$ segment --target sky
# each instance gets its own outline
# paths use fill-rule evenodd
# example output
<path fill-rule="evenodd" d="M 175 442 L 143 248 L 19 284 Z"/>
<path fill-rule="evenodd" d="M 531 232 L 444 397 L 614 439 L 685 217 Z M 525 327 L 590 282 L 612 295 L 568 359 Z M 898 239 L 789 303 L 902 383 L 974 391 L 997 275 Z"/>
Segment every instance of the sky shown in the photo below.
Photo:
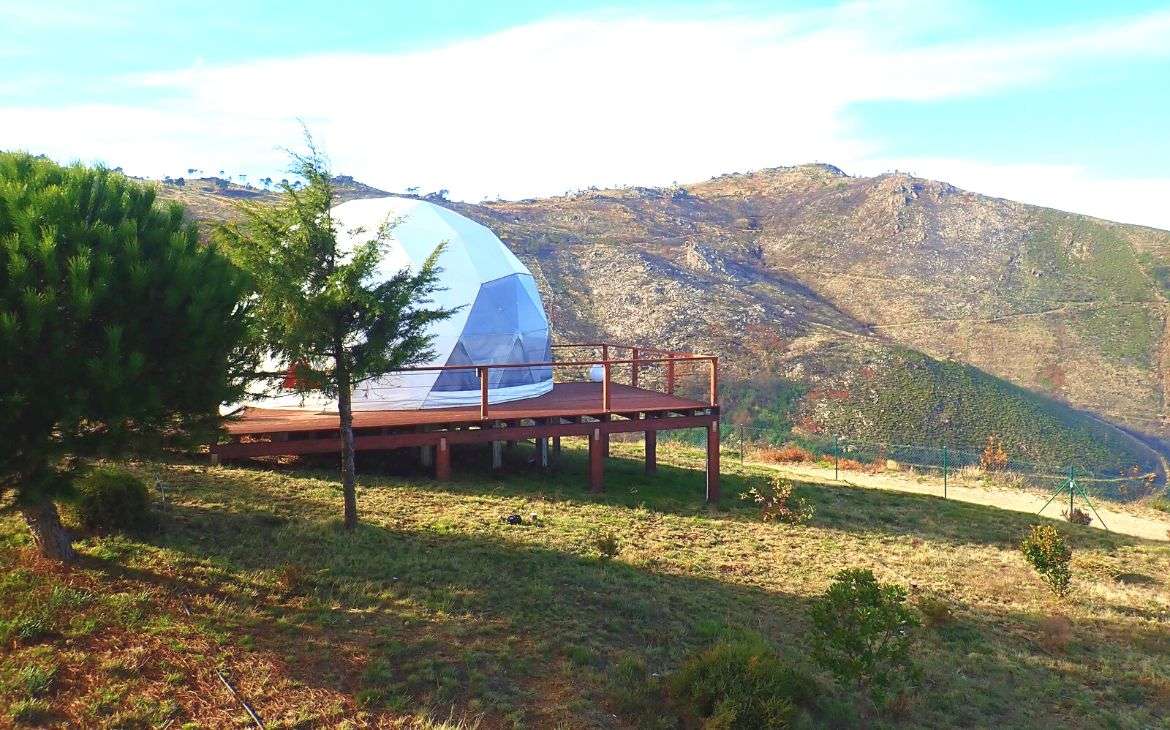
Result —
<path fill-rule="evenodd" d="M 0 1 L 0 148 L 29 150 L 63 161 L 100 162 L 143 177 L 186 176 L 189 169 L 258 179 L 284 176 L 287 148 L 300 146 L 302 121 L 329 155 L 334 170 L 387 190 L 449 190 L 452 198 L 471 201 L 551 195 L 592 186 L 670 184 L 784 165 L 827 161 L 857 176 L 900 170 L 989 194 L 1127 222 L 1170 228 L 1170 2 L 1002 2 L 883 0 L 843 2 L 596 2 L 588 0 L 442 2 L 248 0 L 227 6 L 205 0 Z"/>

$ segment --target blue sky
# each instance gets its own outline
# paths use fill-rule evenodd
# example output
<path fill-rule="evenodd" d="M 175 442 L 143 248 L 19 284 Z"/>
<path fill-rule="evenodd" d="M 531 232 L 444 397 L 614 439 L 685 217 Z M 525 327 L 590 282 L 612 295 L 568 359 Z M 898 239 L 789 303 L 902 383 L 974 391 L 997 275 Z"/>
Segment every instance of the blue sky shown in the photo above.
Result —
<path fill-rule="evenodd" d="M 1170 229 L 1170 3 L 977 2 L 889 0 L 838 3 L 678 2 L 599 3 L 595 2 L 240 2 L 231 7 L 205 2 L 0 2 L 0 147 L 30 149 L 64 160 L 102 161 L 145 176 L 183 175 L 188 167 L 253 176 L 278 174 L 283 165 L 279 147 L 298 143 L 297 118 L 305 119 L 329 152 L 337 170 L 390 189 L 443 187 L 461 199 L 547 195 L 592 185 L 664 184 L 777 165 L 826 160 L 858 175 L 901 169 L 986 193 Z"/>

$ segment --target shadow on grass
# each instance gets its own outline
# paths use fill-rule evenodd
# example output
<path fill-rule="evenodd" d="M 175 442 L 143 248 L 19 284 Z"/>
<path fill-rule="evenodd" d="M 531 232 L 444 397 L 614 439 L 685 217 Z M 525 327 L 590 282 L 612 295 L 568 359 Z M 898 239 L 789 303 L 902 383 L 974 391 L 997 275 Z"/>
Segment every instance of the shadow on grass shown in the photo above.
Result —
<path fill-rule="evenodd" d="M 503 468 L 491 470 L 490 446 L 484 445 L 458 445 L 452 449 L 453 480 L 441 483 L 432 478 L 433 470 L 420 466 L 415 449 L 404 449 L 382 452 L 359 452 L 357 464 L 359 485 L 373 488 L 406 486 L 412 489 L 425 489 L 454 494 L 484 494 L 531 497 L 538 495 L 557 500 L 647 507 L 661 512 L 688 514 L 705 511 L 706 478 L 701 463 L 697 466 L 659 462 L 657 474 L 646 475 L 641 457 L 635 457 L 627 445 L 614 446 L 624 452 L 605 460 L 605 493 L 593 496 L 588 490 L 588 453 L 566 438 L 566 447 L 549 468 L 543 469 L 535 465 L 535 450 L 530 444 L 522 443 L 503 451 Z M 233 464 L 233 468 L 313 477 L 333 481 L 338 479 L 335 456 L 298 459 L 286 464 L 258 461 L 246 461 Z M 760 478 L 724 472 L 722 476 L 724 504 L 737 504 L 736 496 L 747 488 L 747 483 Z"/>
<path fill-rule="evenodd" d="M 931 496 L 859 487 L 808 483 L 801 488 L 817 507 L 813 525 L 854 532 L 911 536 L 934 542 L 943 542 L 956 545 L 973 544 L 990 545 L 1009 549 L 1017 547 L 1031 525 L 1055 522 L 1074 548 L 1108 549 L 1119 546 L 1156 545 L 1161 543 L 1118 533 L 1109 533 L 1093 528 L 1031 514 Z"/>
<path fill-rule="evenodd" d="M 487 513 L 476 523 L 466 515 L 496 509 L 473 498 L 489 493 L 589 504 L 641 505 L 691 515 L 704 512 L 700 474 L 666 465 L 658 477 L 647 479 L 635 459 L 616 458 L 609 463 L 610 473 L 625 474 L 636 493 L 590 497 L 572 476 L 543 476 L 514 461 L 508 467 L 520 476 L 495 477 L 464 471 L 456 483 L 393 480 L 366 473 L 363 479 L 368 521 L 351 533 L 338 528 L 340 504 L 332 472 L 174 471 L 177 500 L 157 533 L 146 539 L 163 550 L 127 569 L 114 559 L 102 568 L 123 578 L 151 583 L 188 601 L 198 621 L 233 645 L 281 655 L 288 674 L 307 686 L 340 690 L 354 703 L 344 712 L 430 708 L 444 715 L 452 705 L 499 720 L 514 718 L 535 726 L 615 724 L 606 710 L 616 666 L 632 656 L 653 672 L 671 672 L 686 654 L 729 631 L 758 631 L 798 662 L 807 651 L 808 597 L 646 565 L 598 560 L 587 547 L 532 533 L 557 527 L 502 527 Z M 1032 615 L 967 610 L 965 620 L 924 635 L 921 657 L 927 668 L 927 684 L 913 726 L 1013 724 L 1036 693 L 1058 686 L 1062 697 L 1075 697 L 1093 683 L 1077 671 L 1045 660 L 1038 649 L 1001 629 L 1037 623 Z M 813 526 L 872 533 L 919 535 L 942 542 L 1014 545 L 1031 518 L 980 506 L 857 488 L 816 485 L 802 488 L 819 510 Z M 1026 719 L 1049 725 L 1067 717 L 1068 703 L 1027 709 Z M 1123 660 L 1099 654 L 1100 644 L 1086 644 L 1085 657 L 1117 675 Z M 397 493 L 413 490 L 409 508 L 435 510 L 421 521 L 396 506 Z M 742 509 L 714 518 L 713 523 L 755 520 L 754 510 Z M 1133 632 L 1120 625 L 1103 632 L 1110 641 L 1135 641 Z M 724 478 L 735 489 L 760 476 L 738 471 Z M 1156 634 L 1135 637 L 1152 651 L 1165 646 Z M 648 529 L 656 518 L 652 512 L 640 512 Z M 693 481 L 679 489 L 674 471 Z M 566 470 L 581 456 L 566 451 Z"/>
<path fill-rule="evenodd" d="M 488 447 L 462 447 L 454 450 L 454 480 L 438 483 L 419 465 L 413 450 L 364 454 L 358 481 L 369 489 L 397 488 L 424 489 L 438 493 L 524 497 L 647 508 L 661 513 L 687 515 L 706 514 L 704 461 L 700 451 L 674 445 L 653 475 L 645 474 L 639 444 L 615 444 L 615 455 L 606 461 L 606 492 L 598 496 L 587 491 L 587 452 L 566 438 L 567 448 L 549 470 L 535 467 L 534 449 L 525 443 L 506 451 L 502 470 L 491 470 Z M 1008 548 L 1016 548 L 1032 524 L 1049 522 L 1051 518 L 926 495 L 813 482 L 799 482 L 801 493 L 811 500 L 815 508 L 812 526 L 866 534 L 885 533 L 956 545 L 979 544 Z M 740 465 L 726 458 L 721 474 L 723 519 L 756 519 L 756 508 L 739 497 L 751 487 L 764 483 L 776 474 L 770 469 Z M 1056 521 L 1075 548 L 1104 548 L 1157 542 Z M 335 481 L 337 477 L 329 457 L 282 468 L 283 472 Z M 267 469 L 266 465 L 250 464 L 247 469 Z"/>
<path fill-rule="evenodd" d="M 177 505 L 153 543 L 216 570 L 189 571 L 198 578 L 169 576 L 176 566 L 132 569 L 109 566 L 109 571 L 187 595 L 201 619 L 246 640 L 251 647 L 279 653 L 298 682 L 343 691 L 373 711 L 427 708 L 441 712 L 453 705 L 499 718 L 519 715 L 541 728 L 585 713 L 593 724 L 608 726 L 606 671 L 626 656 L 636 656 L 650 671 L 667 672 L 687 653 L 729 631 L 751 629 L 776 640 L 796 657 L 804 651 L 801 628 L 808 605 L 803 598 L 713 580 L 648 571 L 625 563 L 510 541 L 506 536 L 397 530 L 366 523 L 347 533 L 332 520 L 302 519 L 274 520 L 270 512 L 241 512 Z"/>
<path fill-rule="evenodd" d="M 452 705 L 495 718 L 520 718 L 542 727 L 570 717 L 609 727 L 607 675 L 625 658 L 635 657 L 653 672 L 671 672 L 685 655 L 720 636 L 749 629 L 774 641 L 789 658 L 800 662 L 808 647 L 805 597 L 702 578 L 660 572 L 535 545 L 511 542 L 508 536 L 397 530 L 367 523 L 348 533 L 330 519 L 274 519 L 270 511 L 239 512 L 180 505 L 154 543 L 216 568 L 181 580 L 150 570 L 120 572 L 196 598 L 193 608 L 208 625 L 246 641 L 246 646 L 283 655 L 290 674 L 305 685 L 340 690 L 371 711 L 428 709 L 443 712 Z M 922 634 L 920 648 L 928 670 L 918 722 L 927 726 L 949 720 L 978 724 L 1017 721 L 1034 690 L 1056 686 L 1074 697 L 1084 679 L 1074 671 L 1056 671 L 1028 658 L 1045 651 L 997 636 L 999 625 L 1035 623 L 1035 617 L 1008 612 L 969 618 Z M 1040 705 L 1025 714 L 1037 722 L 1052 720 L 1055 707 Z M 1097 656 L 1088 644 L 1074 647 L 1068 658 Z M 1144 641 L 1165 644 L 1152 633 Z"/>

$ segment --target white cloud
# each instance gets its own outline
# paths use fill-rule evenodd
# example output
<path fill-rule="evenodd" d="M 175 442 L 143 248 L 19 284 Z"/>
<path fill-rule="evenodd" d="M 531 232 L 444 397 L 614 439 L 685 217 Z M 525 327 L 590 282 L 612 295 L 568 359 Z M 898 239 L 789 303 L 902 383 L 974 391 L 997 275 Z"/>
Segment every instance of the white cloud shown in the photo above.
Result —
<path fill-rule="evenodd" d="M 445 187 L 459 198 L 542 195 L 595 184 L 658 184 L 699 179 L 723 172 L 815 160 L 832 161 L 848 169 L 872 168 L 876 147 L 846 121 L 849 105 L 868 100 L 924 100 L 975 94 L 1044 79 L 1068 62 L 1102 56 L 1167 52 L 1159 41 L 1170 29 L 1170 13 L 1157 13 L 1111 25 L 1067 29 L 992 42 L 916 45 L 913 36 L 928 21 L 914 2 L 871 2 L 762 19 L 736 16 L 672 19 L 620 16 L 549 20 L 430 50 L 397 54 L 336 54 L 265 60 L 227 66 L 205 65 L 120 80 L 153 100 L 139 104 L 0 109 L 0 139 L 61 158 L 102 159 L 143 175 L 181 174 L 187 167 L 272 174 L 284 165 L 276 145 L 298 142 L 297 118 L 303 118 L 330 151 L 336 169 L 389 189 Z M 936 176 L 992 192 L 1010 187 L 1020 199 L 1047 203 L 1058 189 L 1070 197 L 1050 203 L 1076 209 L 1095 181 L 1082 172 L 1080 186 L 1052 187 L 1048 168 L 1021 167 L 1007 172 L 1014 177 L 1000 185 L 994 167 L 972 162 L 935 160 Z M 1170 226 L 1157 205 L 1144 210 L 1120 203 L 1083 210 L 1119 210 L 1126 220 Z M 1157 189 L 1164 181 L 1110 181 L 1110 194 L 1150 185 Z"/>

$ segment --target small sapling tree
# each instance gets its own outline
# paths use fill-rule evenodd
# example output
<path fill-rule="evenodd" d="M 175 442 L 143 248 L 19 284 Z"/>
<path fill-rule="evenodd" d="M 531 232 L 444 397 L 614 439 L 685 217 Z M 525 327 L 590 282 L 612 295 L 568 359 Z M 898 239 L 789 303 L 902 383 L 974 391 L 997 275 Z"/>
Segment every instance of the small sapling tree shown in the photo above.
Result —
<path fill-rule="evenodd" d="M 437 260 L 444 242 L 436 241 L 436 249 L 417 273 L 406 268 L 384 281 L 374 277 L 389 240 L 391 220 L 374 231 L 341 231 L 331 212 L 337 198 L 327 162 L 306 133 L 307 153 L 291 153 L 291 170 L 299 183 L 281 182 L 281 199 L 274 205 L 245 201 L 239 205 L 244 220 L 221 227 L 218 234 L 239 266 L 249 274 L 254 293 L 252 320 L 256 340 L 276 360 L 293 366 L 292 386 L 302 391 L 319 391 L 338 400 L 344 527 L 352 529 L 357 523 L 352 404 L 352 391 L 358 383 L 431 358 L 429 325 L 452 315 L 453 311 L 428 306 L 437 287 Z"/>
<path fill-rule="evenodd" d="M 912 631 L 919 623 L 906 604 L 907 591 L 899 586 L 879 583 L 871 570 L 849 569 L 839 573 L 826 593 L 811 606 L 810 613 L 813 625 L 813 657 L 840 680 L 866 690 L 875 701 L 888 700 L 890 690 L 916 677 L 917 671 L 910 658 Z"/>
<path fill-rule="evenodd" d="M 215 247 L 199 243 L 194 225 L 184 219 L 180 205 L 158 206 L 153 188 L 110 170 L 58 165 L 46 159 L 19 153 L 0 153 L 0 507 L 21 511 L 43 556 L 68 561 L 74 557 L 71 541 L 60 522 L 55 500 L 71 497 L 79 456 L 160 445 L 166 439 L 207 435 L 218 423 L 218 406 L 239 396 L 237 375 L 246 363 L 242 276 Z"/>
<path fill-rule="evenodd" d="M 1027 560 L 1037 571 L 1057 596 L 1063 597 L 1070 591 L 1071 571 L 1070 566 L 1072 551 L 1059 531 L 1053 525 L 1032 525 L 1028 534 L 1021 544 L 1021 550 Z"/>
<path fill-rule="evenodd" d="M 988 436 L 980 456 L 980 465 L 983 470 L 989 472 L 1005 470 L 1009 463 L 1009 458 L 1002 441 L 997 435 L 993 434 Z"/>

